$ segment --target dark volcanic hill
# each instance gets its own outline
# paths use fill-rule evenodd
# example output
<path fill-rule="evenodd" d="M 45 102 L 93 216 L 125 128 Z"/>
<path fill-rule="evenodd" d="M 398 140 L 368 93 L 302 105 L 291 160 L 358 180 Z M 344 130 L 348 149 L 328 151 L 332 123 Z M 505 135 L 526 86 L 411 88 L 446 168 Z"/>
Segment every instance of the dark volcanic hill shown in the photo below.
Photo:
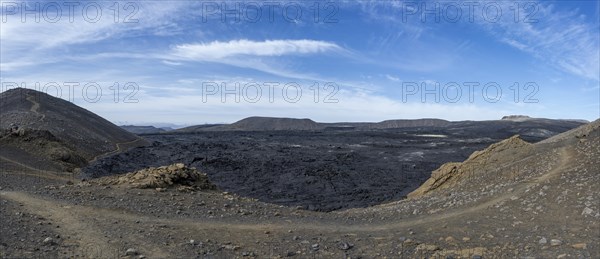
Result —
<path fill-rule="evenodd" d="M 217 130 L 221 127 L 219 126 L 224 126 L 224 124 L 203 124 L 199 125 L 195 125 L 173 130 L 174 133 L 187 133 L 200 132 L 205 130 L 209 128 L 217 129 Z"/>
<path fill-rule="evenodd" d="M 166 132 L 168 130 L 166 130 L 162 128 L 157 128 L 153 126 L 144 126 L 126 125 L 122 125 L 121 128 L 129 132 L 136 134 L 154 134 Z"/>
<path fill-rule="evenodd" d="M 92 160 L 101 155 L 124 149 L 130 146 L 137 146 L 146 142 L 133 134 L 126 131 L 97 115 L 68 101 L 34 90 L 21 88 L 17 88 L 0 93 L 0 128 L 4 129 L 22 137 L 37 138 L 45 138 L 46 142 L 42 141 L 36 150 L 28 150 L 27 145 L 18 145 L 19 139 L 10 140 L 11 146 L 4 143 L 2 156 L 22 161 L 23 159 L 27 160 L 25 153 L 33 154 L 47 147 L 42 143 L 52 142 L 66 153 L 72 153 L 87 160 Z M 39 133 L 28 134 L 35 131 Z M 28 138 L 22 138 L 24 142 Z M 38 155 L 33 157 L 45 157 Z"/>
<path fill-rule="evenodd" d="M 203 125 L 193 126 L 177 130 L 177 132 L 184 132 L 209 131 L 269 131 L 292 130 L 316 130 L 324 128 L 320 124 L 309 119 L 284 118 L 266 117 L 260 117 L 256 116 L 246 118 L 231 124 L 219 125 Z"/>
<path fill-rule="evenodd" d="M 250 117 L 241 120 L 225 127 L 229 129 L 236 130 L 245 130 L 249 131 L 260 130 L 314 130 L 320 128 L 319 124 L 309 119 L 278 118 L 262 117 Z"/>

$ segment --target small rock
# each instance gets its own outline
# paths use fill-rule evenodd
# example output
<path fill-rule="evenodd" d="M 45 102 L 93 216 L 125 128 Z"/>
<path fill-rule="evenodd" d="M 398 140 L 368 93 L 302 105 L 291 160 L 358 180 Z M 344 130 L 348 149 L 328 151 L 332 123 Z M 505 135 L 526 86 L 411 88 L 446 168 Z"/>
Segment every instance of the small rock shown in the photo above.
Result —
<path fill-rule="evenodd" d="M 573 244 L 572 247 L 576 249 L 587 249 L 587 244 L 585 243 L 579 243 L 577 244 Z"/>
<path fill-rule="evenodd" d="M 471 240 L 472 239 L 468 237 L 464 237 L 461 239 L 465 242 L 467 242 Z"/>
<path fill-rule="evenodd" d="M 544 236 L 543 238 L 542 238 L 537 242 L 541 245 L 547 244 L 547 240 Z"/>
<path fill-rule="evenodd" d="M 562 241 L 557 239 L 552 239 L 550 242 L 551 246 L 558 246 L 562 244 Z"/>
<path fill-rule="evenodd" d="M 354 247 L 354 245 L 350 243 L 345 242 L 341 242 L 338 246 L 339 249 L 344 250 L 348 250 Z"/>
<path fill-rule="evenodd" d="M 296 255 L 296 252 L 294 251 L 288 251 L 286 255 L 287 257 L 291 257 Z"/>
<path fill-rule="evenodd" d="M 196 241 L 192 239 L 193 240 L 191 240 L 188 242 L 192 245 L 196 245 Z"/>
<path fill-rule="evenodd" d="M 567 256 L 567 254 L 561 254 L 557 256 L 557 259 L 560 259 L 568 257 Z"/>
<path fill-rule="evenodd" d="M 240 249 L 240 246 L 230 245 L 226 245 L 222 246 L 224 249 L 229 250 L 236 250 Z"/>
<path fill-rule="evenodd" d="M 44 239 L 43 242 L 44 245 L 51 245 L 55 244 L 54 240 L 50 237 L 48 237 Z"/>
<path fill-rule="evenodd" d="M 133 256 L 138 254 L 138 251 L 137 250 L 133 248 L 130 248 L 126 250 L 125 255 L 128 256 Z"/>
<path fill-rule="evenodd" d="M 582 211 L 581 215 L 587 216 L 591 216 L 593 214 L 593 210 L 591 208 L 587 207 Z"/>
<path fill-rule="evenodd" d="M 449 236 L 445 238 L 445 241 L 449 243 L 452 243 L 456 241 L 454 238 L 455 237 Z"/>
<path fill-rule="evenodd" d="M 293 240 L 299 240 L 299 237 L 297 236 L 293 236 Z"/>
<path fill-rule="evenodd" d="M 438 247 L 434 245 L 425 244 L 421 244 L 416 247 L 417 252 L 418 251 L 434 251 L 439 250 L 439 247 Z"/>
<path fill-rule="evenodd" d="M 318 250 L 320 246 L 318 245 L 320 244 L 315 244 L 311 245 L 311 248 L 314 250 Z"/>

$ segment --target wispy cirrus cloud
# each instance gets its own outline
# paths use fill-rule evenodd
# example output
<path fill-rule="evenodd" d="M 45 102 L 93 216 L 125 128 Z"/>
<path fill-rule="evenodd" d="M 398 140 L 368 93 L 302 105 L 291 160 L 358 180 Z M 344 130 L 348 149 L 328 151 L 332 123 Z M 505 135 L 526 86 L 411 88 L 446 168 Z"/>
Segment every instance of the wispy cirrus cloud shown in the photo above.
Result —
<path fill-rule="evenodd" d="M 568 8 L 559 8 L 557 2 L 531 1 L 524 2 L 516 1 L 471 1 L 462 3 L 439 1 L 418 2 L 414 1 L 360 1 L 361 10 L 369 19 L 389 26 L 394 25 L 394 29 L 402 33 L 403 39 L 407 38 L 417 42 L 424 35 L 431 37 L 433 32 L 442 28 L 462 26 L 466 28 L 481 28 L 493 39 L 524 52 L 544 64 L 561 71 L 587 79 L 600 80 L 598 72 L 600 68 L 599 52 L 600 48 L 599 35 L 600 25 L 594 17 L 586 17 L 582 9 Z M 450 10 L 457 9 L 461 11 L 460 15 L 448 14 L 449 6 Z M 439 46 L 433 45 L 428 49 L 435 51 Z M 388 43 L 386 39 L 378 41 L 383 44 Z M 455 17 L 459 17 L 458 21 L 449 21 Z M 445 56 L 452 59 L 457 57 L 451 56 Z M 418 64 L 420 68 L 427 65 Z M 436 55 L 443 57 L 444 53 Z M 500 11 L 495 13 L 489 10 Z M 448 62 L 449 67 L 453 62 Z M 418 45 L 424 45 L 422 41 Z M 418 55 L 424 55 L 422 51 Z"/>
<path fill-rule="evenodd" d="M 491 22 L 480 19 L 477 23 L 484 27 L 489 33 L 500 41 L 510 46 L 530 54 L 538 60 L 565 72 L 588 79 L 599 80 L 600 62 L 599 58 L 600 44 L 598 31 L 600 30 L 599 24 L 586 21 L 586 16 L 577 10 L 559 10 L 551 3 L 537 2 L 529 3 L 533 11 L 533 18 L 518 17 L 519 21 L 515 21 L 515 16 L 505 15 L 497 22 Z M 498 2 L 502 10 L 513 10 L 515 3 L 507 2 Z"/>
<path fill-rule="evenodd" d="M 130 12 L 116 14 L 111 11 L 115 3 L 104 2 L 92 3 L 101 13 L 99 16 L 87 15 L 82 10 L 83 3 L 69 2 L 75 8 L 69 16 L 65 10 L 60 13 L 53 13 L 52 8 L 44 10 L 44 3 L 31 3 L 15 1 L 2 2 L 4 10 L 2 16 L 0 35 L 2 39 L 1 50 L 0 70 L 5 71 L 75 59 L 80 53 L 71 49 L 74 47 L 95 44 L 99 42 L 110 40 L 114 42 L 120 39 L 144 34 L 155 35 L 163 35 L 166 27 L 172 34 L 180 32 L 173 21 L 182 16 L 188 4 L 184 2 L 177 2 L 166 4 L 147 2 L 128 3 Z M 69 8 L 67 3 L 54 3 L 48 3 L 63 8 Z M 30 10 L 27 15 L 22 15 L 23 8 Z M 83 55 L 89 55 L 89 50 L 83 49 Z M 49 15 L 54 20 L 47 20 Z M 129 51 L 123 47 L 122 52 Z M 119 7 L 125 8 L 122 3 Z"/>
<path fill-rule="evenodd" d="M 389 80 L 395 82 L 399 82 L 401 81 L 399 77 L 398 79 L 398 77 L 387 74 L 384 76 Z"/>
<path fill-rule="evenodd" d="M 212 62 L 247 69 L 258 71 L 279 78 L 291 79 L 304 81 L 327 82 L 331 82 L 335 81 L 356 89 L 367 89 L 372 90 L 373 86 L 359 82 L 335 80 L 318 74 L 313 72 L 300 71 L 290 68 L 288 62 L 283 61 L 282 57 L 295 57 L 322 54 L 327 54 L 336 55 L 346 58 L 353 58 L 356 54 L 351 50 L 346 49 L 333 42 L 306 39 L 296 40 L 286 39 L 255 41 L 244 39 L 227 41 L 214 41 L 209 43 L 183 44 L 173 46 L 168 54 L 160 57 L 166 59 L 163 63 L 167 62 L 181 64 L 182 61 L 199 62 Z"/>
<path fill-rule="evenodd" d="M 172 55 L 180 58 L 194 60 L 215 60 L 237 56 L 247 55 L 254 56 L 276 56 L 320 53 L 336 51 L 343 51 L 341 47 L 334 43 L 322 41 L 304 39 L 300 40 L 276 40 L 254 41 L 243 39 L 224 42 L 222 41 L 214 41 L 209 43 L 187 44 L 176 45 L 173 49 Z"/>

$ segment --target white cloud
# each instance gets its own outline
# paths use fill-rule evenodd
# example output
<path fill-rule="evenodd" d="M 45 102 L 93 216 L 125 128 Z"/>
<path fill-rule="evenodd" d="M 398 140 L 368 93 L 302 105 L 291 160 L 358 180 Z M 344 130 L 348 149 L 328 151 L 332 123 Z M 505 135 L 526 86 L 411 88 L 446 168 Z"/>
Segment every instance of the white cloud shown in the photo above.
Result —
<path fill-rule="evenodd" d="M 179 62 L 175 62 L 166 60 L 162 60 L 162 64 L 163 63 L 167 65 L 174 66 L 179 66 L 183 64 Z"/>
<path fill-rule="evenodd" d="M 537 59 L 558 69 L 588 79 L 599 80 L 600 59 L 598 59 L 600 48 L 600 44 L 598 36 L 598 24 L 587 23 L 584 18 L 577 10 L 573 11 L 558 10 L 551 4 L 540 2 L 532 2 L 539 9 L 534 16 L 535 20 L 528 21 L 524 19 L 515 22 L 514 17 L 505 14 L 499 22 L 494 23 L 483 20 L 477 22 L 500 41 L 520 50 L 530 54 Z M 511 10 L 512 2 L 497 2 L 502 6 L 502 10 Z"/>
<path fill-rule="evenodd" d="M 3 13 L 3 19 L 0 32 L 1 48 L 0 70 L 4 71 L 13 70 L 24 67 L 53 63 L 75 58 L 75 53 L 69 47 L 85 44 L 93 44 L 103 40 L 117 40 L 122 37 L 129 37 L 135 33 L 160 34 L 166 25 L 170 28 L 174 27 L 172 20 L 179 15 L 186 3 L 169 3 L 135 2 L 135 8 L 129 7 L 130 12 L 120 13 L 116 16 L 112 10 L 114 3 L 90 3 L 94 6 L 98 6 L 102 13 L 96 20 L 83 15 L 82 7 L 87 5 L 79 2 L 71 14 L 66 3 L 52 3 L 62 8 L 61 14 L 52 20 L 48 19 L 56 14 L 45 9 L 45 3 L 41 2 L 34 6 L 28 6 L 29 10 L 37 10 L 37 14 L 31 13 L 25 16 L 26 20 L 22 21 L 21 10 L 22 6 L 20 2 L 9 2 L 17 7 L 13 13 Z M 123 23 L 128 15 L 132 15 L 127 23 Z"/>
<path fill-rule="evenodd" d="M 527 51 L 528 47 L 528 46 L 516 40 L 512 39 L 504 38 L 506 39 L 502 39 L 501 41 L 511 46 L 523 51 Z"/>
<path fill-rule="evenodd" d="M 242 39 L 240 40 L 234 40 L 226 42 L 216 41 L 209 43 L 187 44 L 178 45 L 173 48 L 173 55 L 180 58 L 195 60 L 216 60 L 236 56 L 246 55 L 257 56 L 279 56 L 297 54 L 308 54 L 321 53 L 333 51 L 340 51 L 343 49 L 334 43 L 304 39 L 300 40 L 277 40 L 255 41 Z"/>
<path fill-rule="evenodd" d="M 400 80 L 399 78 L 388 74 L 385 75 L 387 79 L 395 82 L 399 82 Z"/>
<path fill-rule="evenodd" d="M 518 2 L 512 1 L 473 1 L 473 10 L 468 13 L 473 14 L 474 24 L 484 29 L 495 39 L 530 55 L 545 65 L 551 66 L 558 70 L 588 79 L 599 80 L 600 62 L 599 58 L 600 44 L 598 34 L 599 27 L 596 21 L 583 15 L 579 9 L 557 8 L 556 4 L 543 1 Z M 427 22 L 422 22 L 423 4 L 416 10 L 411 9 L 416 3 L 397 1 L 373 1 L 359 1 L 363 12 L 370 19 L 395 25 L 394 29 L 403 32 L 403 37 L 418 39 L 423 35 L 431 36 L 435 34 L 426 33 L 437 28 L 432 15 Z M 432 9 L 435 4 L 439 4 L 442 18 L 439 24 L 443 26 L 453 26 L 444 16 L 445 5 L 457 5 L 453 2 L 428 4 Z M 496 19 L 491 15 L 485 15 L 485 6 L 493 6 L 499 8 L 502 14 Z M 459 23 L 470 25 L 471 16 L 467 15 L 467 5 L 457 4 L 462 7 L 463 16 Z M 422 69 L 432 65 L 419 63 L 397 68 L 402 69 Z M 436 54 L 439 65 L 443 53 Z M 516 18 L 515 9 L 516 5 L 520 11 Z M 452 63 L 447 62 L 443 68 L 449 67 Z M 439 46 L 430 46 L 434 52 Z M 404 60 L 420 60 L 412 57 Z M 407 12 L 413 14 L 404 16 Z M 419 41 L 420 46 L 425 44 Z M 417 53 L 422 56 L 422 52 Z"/>

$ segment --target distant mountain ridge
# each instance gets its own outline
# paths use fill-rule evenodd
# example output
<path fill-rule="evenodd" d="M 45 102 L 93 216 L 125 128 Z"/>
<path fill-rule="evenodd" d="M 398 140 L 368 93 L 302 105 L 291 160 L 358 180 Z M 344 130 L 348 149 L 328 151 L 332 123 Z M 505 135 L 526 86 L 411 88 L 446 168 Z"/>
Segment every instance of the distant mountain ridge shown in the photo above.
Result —
<path fill-rule="evenodd" d="M 577 127 L 585 123 L 577 120 L 564 120 L 536 119 L 521 115 L 517 116 L 506 116 L 500 120 L 486 121 L 450 121 L 439 119 L 408 119 L 388 120 L 380 122 L 350 122 L 322 123 L 307 119 L 282 118 L 268 117 L 249 117 L 231 124 L 203 125 L 192 126 L 173 131 L 176 133 L 188 133 L 208 131 L 265 131 L 298 130 L 302 131 L 311 130 L 357 130 L 361 131 L 376 130 L 389 130 L 405 128 L 422 128 L 427 127 L 440 128 L 440 130 L 455 131 L 475 127 L 477 128 L 482 127 L 488 130 L 503 130 L 516 134 L 520 134 L 526 137 L 545 138 L 555 135 L 557 133 Z"/>
<path fill-rule="evenodd" d="M 269 131 L 292 130 L 316 130 L 323 129 L 322 125 L 309 119 L 282 118 L 270 117 L 263 117 L 255 116 L 246 118 L 231 124 L 203 125 L 197 125 L 175 130 L 175 132 L 184 132 L 207 131 Z"/>
<path fill-rule="evenodd" d="M 118 127 L 120 127 L 125 130 L 132 133 L 137 134 L 154 134 L 166 132 L 168 131 L 162 128 L 158 128 L 153 126 L 142 126 L 126 125 L 122 125 Z"/>
<path fill-rule="evenodd" d="M 241 120 L 232 124 L 227 126 L 227 127 L 231 129 L 254 130 L 313 130 L 321 128 L 319 124 L 310 119 L 279 118 L 261 117 L 250 117 Z"/>

